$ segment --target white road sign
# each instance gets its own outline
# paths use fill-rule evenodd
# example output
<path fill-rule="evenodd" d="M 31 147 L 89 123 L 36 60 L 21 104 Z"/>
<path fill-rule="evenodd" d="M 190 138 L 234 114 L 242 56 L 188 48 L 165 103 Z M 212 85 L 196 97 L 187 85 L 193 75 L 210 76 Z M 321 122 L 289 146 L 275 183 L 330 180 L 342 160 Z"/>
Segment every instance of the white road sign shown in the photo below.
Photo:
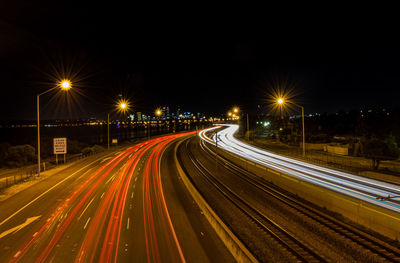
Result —
<path fill-rule="evenodd" d="M 66 154 L 67 152 L 67 138 L 54 138 L 53 141 L 54 150 L 54 154 Z"/>

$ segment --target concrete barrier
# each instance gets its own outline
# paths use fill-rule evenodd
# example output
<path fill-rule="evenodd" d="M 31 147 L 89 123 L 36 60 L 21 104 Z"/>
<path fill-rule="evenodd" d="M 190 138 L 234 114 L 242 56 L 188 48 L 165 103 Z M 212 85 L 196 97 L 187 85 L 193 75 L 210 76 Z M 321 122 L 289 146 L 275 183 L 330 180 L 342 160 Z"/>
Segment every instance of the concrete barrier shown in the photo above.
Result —
<path fill-rule="evenodd" d="M 339 213 L 350 220 L 366 227 L 380 234 L 396 240 L 400 240 L 400 214 L 388 209 L 383 208 L 355 198 L 324 188 L 280 172 L 271 169 L 247 160 L 234 154 L 218 149 L 218 154 L 247 170 L 271 182 L 281 188 L 299 196 L 304 199 L 328 210 Z"/>
<path fill-rule="evenodd" d="M 208 221 L 222 241 L 227 248 L 233 256 L 237 262 L 258 262 L 257 260 L 238 238 L 231 231 L 207 203 L 187 176 L 180 165 L 176 155 L 178 146 L 185 140 L 178 142 L 174 149 L 175 153 L 174 157 L 176 166 L 180 177 L 181 177 L 184 184 L 199 207 L 202 211 Z"/>

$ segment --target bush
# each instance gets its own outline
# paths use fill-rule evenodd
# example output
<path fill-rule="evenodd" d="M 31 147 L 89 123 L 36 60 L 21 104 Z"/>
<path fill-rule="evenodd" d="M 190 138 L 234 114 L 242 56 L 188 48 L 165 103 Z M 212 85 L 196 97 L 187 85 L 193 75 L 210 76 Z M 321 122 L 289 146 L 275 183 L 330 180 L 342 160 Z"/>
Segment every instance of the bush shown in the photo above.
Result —
<path fill-rule="evenodd" d="M 87 147 L 83 149 L 82 149 L 81 153 L 85 155 L 92 154 L 104 151 L 104 147 L 103 147 L 99 145 L 95 145 L 91 147 Z"/>
<path fill-rule="evenodd" d="M 73 154 L 77 154 L 82 152 L 83 150 L 84 149 L 89 147 L 89 145 L 87 143 L 73 140 L 68 140 L 67 145 L 67 149 L 68 153 Z"/>
<path fill-rule="evenodd" d="M 4 166 L 6 163 L 6 162 L 8 155 L 8 151 L 11 146 L 9 143 L 0 143 L 0 167 Z"/>
<path fill-rule="evenodd" d="M 95 145 L 91 148 L 93 148 L 93 150 L 95 153 L 104 151 L 105 149 L 105 148 L 99 145 Z"/>
<path fill-rule="evenodd" d="M 35 148 L 30 145 L 20 145 L 16 146 L 11 146 L 8 150 L 8 151 L 6 159 L 6 165 L 10 167 L 20 167 L 31 163 L 35 160 L 36 156 L 35 152 Z"/>

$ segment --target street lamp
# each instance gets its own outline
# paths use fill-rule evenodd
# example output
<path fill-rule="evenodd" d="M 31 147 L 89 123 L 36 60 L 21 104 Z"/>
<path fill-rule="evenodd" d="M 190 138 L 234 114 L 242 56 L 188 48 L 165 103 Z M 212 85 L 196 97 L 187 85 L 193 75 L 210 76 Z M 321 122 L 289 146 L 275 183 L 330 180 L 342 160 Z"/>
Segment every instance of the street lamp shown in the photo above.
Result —
<path fill-rule="evenodd" d="M 159 123 L 158 124 L 159 120 L 159 119 L 162 114 L 162 110 L 159 108 L 158 107 L 155 111 L 155 115 L 157 118 L 157 126 Z"/>
<path fill-rule="evenodd" d="M 40 144 L 40 99 L 39 99 L 41 95 L 43 95 L 49 92 L 59 88 L 62 90 L 67 91 L 71 88 L 71 83 L 69 80 L 65 79 L 61 81 L 60 81 L 58 85 L 57 86 L 50 89 L 37 95 L 37 129 L 38 149 L 38 175 L 40 178 L 40 164 L 41 160 L 40 155 L 41 155 Z"/>
<path fill-rule="evenodd" d="M 305 157 L 305 133 L 304 116 L 304 107 L 291 102 L 291 104 L 295 105 L 296 106 L 301 108 L 302 112 L 302 133 L 303 141 L 302 143 L 303 157 Z M 283 98 L 278 98 L 277 101 L 278 104 L 282 106 L 284 105 L 285 101 Z"/>
<path fill-rule="evenodd" d="M 160 110 L 159 108 L 155 110 L 155 115 L 158 117 L 160 117 L 162 114 L 161 108 Z"/>
<path fill-rule="evenodd" d="M 118 111 L 125 113 L 129 108 L 129 102 L 127 100 L 123 100 L 123 99 L 119 101 L 116 106 Z M 107 120 L 107 149 L 111 148 L 110 147 L 110 133 L 109 129 L 110 125 L 109 117 L 110 113 L 108 113 Z"/>

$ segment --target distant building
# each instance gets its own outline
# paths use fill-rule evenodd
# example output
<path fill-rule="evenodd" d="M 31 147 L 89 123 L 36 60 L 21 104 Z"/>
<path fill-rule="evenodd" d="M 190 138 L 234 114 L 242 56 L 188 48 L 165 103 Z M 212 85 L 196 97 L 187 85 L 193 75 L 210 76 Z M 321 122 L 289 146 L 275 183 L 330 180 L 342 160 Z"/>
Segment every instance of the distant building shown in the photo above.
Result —
<path fill-rule="evenodd" d="M 165 106 L 161 108 L 162 112 L 161 119 L 166 120 L 166 119 L 169 120 L 171 116 L 170 115 L 170 108 L 167 106 Z"/>

